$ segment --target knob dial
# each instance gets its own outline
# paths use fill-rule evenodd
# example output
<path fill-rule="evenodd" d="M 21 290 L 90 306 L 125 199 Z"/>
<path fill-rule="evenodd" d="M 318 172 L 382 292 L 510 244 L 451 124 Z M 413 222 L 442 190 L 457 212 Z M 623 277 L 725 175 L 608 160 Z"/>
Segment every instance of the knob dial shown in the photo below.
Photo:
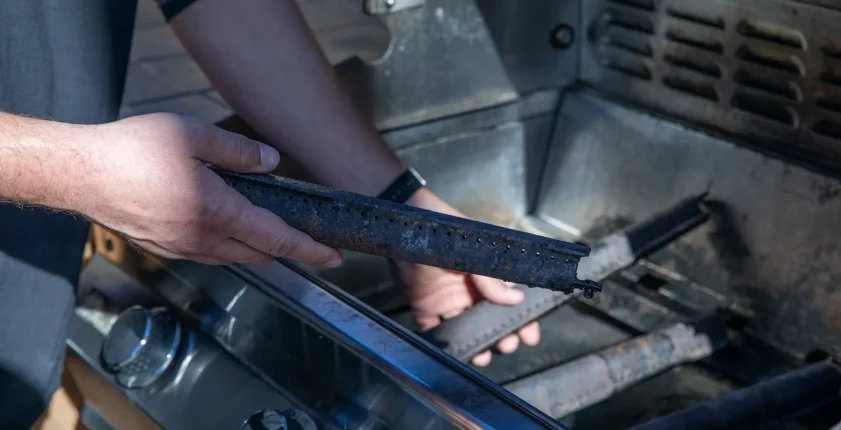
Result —
<path fill-rule="evenodd" d="M 305 413 L 299 409 L 290 408 L 283 412 L 272 409 L 261 410 L 251 415 L 243 424 L 239 430 L 319 430 L 314 421 Z"/>
<path fill-rule="evenodd" d="M 120 384 L 128 388 L 139 388 L 148 386 L 157 380 L 170 366 L 174 360 L 182 335 L 180 326 L 165 308 L 146 309 L 141 307 L 132 307 L 122 312 L 113 325 L 103 342 L 101 353 L 102 362 L 109 371 L 113 373 Z"/>

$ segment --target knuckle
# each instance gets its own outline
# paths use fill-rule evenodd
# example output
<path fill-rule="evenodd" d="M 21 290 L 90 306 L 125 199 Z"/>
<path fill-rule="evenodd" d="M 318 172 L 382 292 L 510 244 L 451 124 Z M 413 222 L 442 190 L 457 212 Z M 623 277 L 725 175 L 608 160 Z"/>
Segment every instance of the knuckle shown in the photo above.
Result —
<path fill-rule="evenodd" d="M 235 137 L 239 152 L 239 160 L 242 166 L 249 166 L 258 165 L 260 162 L 260 154 L 259 147 L 243 135 L 237 134 Z"/>
<path fill-rule="evenodd" d="M 219 230 L 226 230 L 231 228 L 232 219 L 229 215 L 229 204 L 227 201 L 218 199 L 213 199 L 206 202 L 202 205 L 198 215 L 201 224 L 205 225 L 212 229 Z"/>
<path fill-rule="evenodd" d="M 293 255 L 298 249 L 298 244 L 287 235 L 281 235 L 274 239 L 273 243 L 270 249 L 270 254 L 276 257 L 280 257 L 289 256 Z"/>

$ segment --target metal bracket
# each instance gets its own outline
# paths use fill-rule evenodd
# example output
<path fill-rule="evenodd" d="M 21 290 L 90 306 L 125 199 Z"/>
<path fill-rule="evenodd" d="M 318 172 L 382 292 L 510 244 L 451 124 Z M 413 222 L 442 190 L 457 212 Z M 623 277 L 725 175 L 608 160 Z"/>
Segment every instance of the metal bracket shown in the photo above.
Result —
<path fill-rule="evenodd" d="M 365 12 L 372 15 L 381 15 L 422 6 L 426 3 L 426 0 L 365 0 Z"/>

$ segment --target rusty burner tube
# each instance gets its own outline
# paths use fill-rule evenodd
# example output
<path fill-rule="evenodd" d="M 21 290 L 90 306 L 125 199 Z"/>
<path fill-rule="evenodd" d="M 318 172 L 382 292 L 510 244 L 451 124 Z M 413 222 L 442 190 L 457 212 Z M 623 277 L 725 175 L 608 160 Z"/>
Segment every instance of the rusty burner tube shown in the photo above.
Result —
<path fill-rule="evenodd" d="M 524 301 L 515 307 L 494 304 L 488 301 L 482 301 L 455 318 L 446 320 L 425 334 L 425 338 L 462 362 L 466 362 L 480 352 L 490 347 L 508 334 L 535 320 L 579 295 L 565 295 L 546 290 L 530 289 L 523 286 L 517 286 L 525 295 Z M 590 256 L 580 261 L 577 274 L 580 278 L 600 281 L 620 270 L 626 268 L 706 221 L 708 214 L 704 204 L 706 193 L 685 199 L 641 222 L 606 236 L 593 244 Z"/>
<path fill-rule="evenodd" d="M 550 416 L 559 418 L 604 400 L 618 392 L 680 364 L 704 359 L 720 348 L 727 344 L 725 324 L 718 318 L 712 315 L 693 324 L 680 323 L 659 331 L 644 335 L 535 374 L 506 385 L 505 388 Z"/>
<path fill-rule="evenodd" d="M 598 282 L 577 279 L 578 262 L 591 253 L 588 247 L 379 199 L 295 180 L 264 175 L 245 175 L 213 169 L 229 185 L 256 205 L 279 215 L 287 224 L 307 234 L 317 241 L 336 248 L 490 277 L 570 294 L 577 289 L 586 297 L 591 297 L 602 288 Z"/>
<path fill-rule="evenodd" d="M 782 423 L 789 422 L 816 409 L 841 400 L 841 368 L 830 362 L 823 362 L 798 369 L 720 397 L 695 407 L 683 410 L 634 427 L 630 430 L 710 430 L 774 428 Z"/>

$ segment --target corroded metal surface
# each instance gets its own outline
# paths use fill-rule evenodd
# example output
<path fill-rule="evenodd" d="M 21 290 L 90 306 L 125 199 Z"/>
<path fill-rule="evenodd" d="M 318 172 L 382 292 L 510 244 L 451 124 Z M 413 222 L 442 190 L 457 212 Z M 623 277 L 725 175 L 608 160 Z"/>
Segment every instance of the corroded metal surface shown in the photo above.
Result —
<path fill-rule="evenodd" d="M 455 318 L 446 320 L 426 334 L 427 338 L 458 359 L 466 361 L 516 330 L 563 304 L 573 297 L 549 291 L 521 288 L 525 294 L 525 300 L 514 307 L 495 304 L 486 300 L 466 310 Z M 685 233 L 703 223 L 708 217 L 702 206 L 704 194 L 686 199 L 638 224 L 606 236 L 594 243 L 592 254 L 578 265 L 578 277 L 602 281 L 612 274 L 631 265 L 643 256 L 680 237 Z M 603 302 L 604 293 L 593 302 Z"/>
<path fill-rule="evenodd" d="M 267 209 L 281 216 L 289 225 L 306 233 L 318 241 L 337 248 L 470 273 L 483 275 L 523 284 L 571 294 L 576 288 L 589 298 L 602 287 L 596 282 L 577 279 L 578 261 L 590 253 L 587 247 L 469 220 L 303 182 L 264 175 L 244 175 L 216 170 L 222 178 L 256 205 Z"/>
<path fill-rule="evenodd" d="M 670 429 L 699 430 L 719 430 L 757 428 L 777 428 L 781 425 L 822 406 L 836 404 L 841 398 L 841 369 L 835 364 L 828 361 L 808 366 L 715 399 L 692 408 L 685 409 L 632 428 L 632 430 L 663 430 Z"/>
<path fill-rule="evenodd" d="M 583 231 L 592 231 L 604 220 L 625 219 L 632 221 L 645 219 L 656 209 L 688 194 L 708 191 L 711 221 L 647 259 L 656 266 L 705 287 L 750 318 L 744 330 L 794 356 L 803 357 L 818 348 L 834 354 L 841 351 L 841 320 L 838 313 L 841 296 L 837 281 L 841 275 L 838 216 L 841 205 L 841 186 L 838 180 L 728 142 L 581 92 L 565 96 L 555 153 L 551 154 L 539 213 L 542 218 L 558 220 Z M 692 305 L 691 289 L 672 290 L 670 300 Z M 592 173 L 596 169 L 603 173 L 596 179 Z"/>
<path fill-rule="evenodd" d="M 696 361 L 710 355 L 715 349 L 708 335 L 686 324 L 681 323 L 658 332 L 636 338 L 595 353 L 516 381 L 506 386 L 512 392 L 544 412 L 554 417 L 561 417 L 605 399 L 617 392 L 681 363 Z"/>

